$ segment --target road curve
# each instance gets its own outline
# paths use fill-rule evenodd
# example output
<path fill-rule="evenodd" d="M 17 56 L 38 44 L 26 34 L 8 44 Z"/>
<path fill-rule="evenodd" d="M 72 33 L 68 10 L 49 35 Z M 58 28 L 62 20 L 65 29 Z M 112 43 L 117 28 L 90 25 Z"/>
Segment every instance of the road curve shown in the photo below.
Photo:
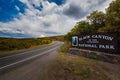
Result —
<path fill-rule="evenodd" d="M 31 50 L 25 51 L 24 52 L 23 51 L 21 53 L 19 52 L 19 54 L 17 54 L 17 52 L 15 52 L 16 54 L 13 55 L 10 55 L 10 56 L 5 56 L 5 57 L 0 58 L 0 80 L 37 80 L 37 79 L 35 79 L 35 76 L 36 76 L 36 78 L 38 78 L 40 80 L 38 77 L 40 77 L 40 74 L 42 75 L 42 73 L 41 72 L 37 72 L 37 73 L 35 72 L 36 69 L 37 71 L 42 71 L 42 70 L 45 70 L 43 68 L 45 68 L 56 56 L 59 53 L 59 49 L 60 47 L 64 43 L 56 41 L 52 44 L 43 47 L 40 47 L 40 48 L 29 49 Z M 28 77 L 28 75 L 26 75 L 26 74 L 30 74 L 28 72 L 30 72 L 31 73 L 31 75 L 35 75 L 35 76 L 30 76 Z M 30 77 L 34 77 L 34 79 L 32 79 Z M 39 75 L 39 76 L 36 76 L 36 74 Z M 28 67 L 26 68 L 26 67 Z M 27 73 L 25 74 L 25 73 Z M 26 76 L 25 76 L 26 75 Z M 28 78 L 27 77 L 28 77 Z M 18 78 L 19 78 L 19 79 Z M 30 78 L 30 79 L 29 78 Z"/>

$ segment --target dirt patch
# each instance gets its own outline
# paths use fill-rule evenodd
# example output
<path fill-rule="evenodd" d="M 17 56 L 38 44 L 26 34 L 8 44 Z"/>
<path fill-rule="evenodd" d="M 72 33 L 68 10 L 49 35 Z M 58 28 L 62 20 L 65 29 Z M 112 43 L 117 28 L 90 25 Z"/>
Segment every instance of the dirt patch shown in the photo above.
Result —
<path fill-rule="evenodd" d="M 119 80 L 120 78 L 120 65 L 114 64 L 109 63 L 100 61 L 98 60 L 91 59 L 80 56 L 67 55 L 63 53 L 61 53 L 54 62 L 50 65 L 48 70 L 47 71 L 45 75 L 46 77 L 47 78 L 43 80 L 51 80 L 49 79 L 54 80 Z"/>

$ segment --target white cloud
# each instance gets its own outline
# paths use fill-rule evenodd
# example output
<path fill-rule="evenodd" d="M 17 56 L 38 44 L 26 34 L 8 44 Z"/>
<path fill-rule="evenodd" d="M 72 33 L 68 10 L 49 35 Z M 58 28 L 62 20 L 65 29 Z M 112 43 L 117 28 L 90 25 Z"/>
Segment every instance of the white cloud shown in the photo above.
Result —
<path fill-rule="evenodd" d="M 33 37 L 37 37 L 50 36 L 58 34 L 64 34 L 71 30 L 75 24 L 75 23 L 84 18 L 85 15 L 86 15 L 90 12 L 94 10 L 100 10 L 104 11 L 105 9 L 108 5 L 112 0 L 108 0 L 105 2 L 106 0 L 102 0 L 103 2 L 103 3 L 97 0 L 67 0 L 66 3 L 60 6 L 54 3 L 50 3 L 46 0 L 19 0 L 23 3 L 27 5 L 27 7 L 24 14 L 20 13 L 19 14 L 20 19 L 14 18 L 14 20 L 13 21 L 7 22 L 6 23 L 0 22 L 0 31 L 2 31 L 12 33 L 19 33 L 28 35 Z M 33 6 L 33 3 L 36 7 L 40 7 L 41 3 L 43 7 L 43 10 L 39 10 Z M 70 11 L 73 6 L 73 13 L 66 13 Z M 74 9 L 78 10 L 80 9 L 84 12 L 78 11 L 74 11 Z M 18 11 L 20 10 L 18 6 L 15 6 Z M 78 12 L 79 12 L 79 14 L 75 13 Z M 76 17 L 77 17 L 79 18 L 76 19 Z M 86 14 L 84 15 L 81 14 Z M 71 5 L 71 9 L 70 7 Z M 75 18 L 73 18 L 74 16 Z"/>
<path fill-rule="evenodd" d="M 20 8 L 17 6 L 14 7 L 19 11 L 20 11 Z"/>

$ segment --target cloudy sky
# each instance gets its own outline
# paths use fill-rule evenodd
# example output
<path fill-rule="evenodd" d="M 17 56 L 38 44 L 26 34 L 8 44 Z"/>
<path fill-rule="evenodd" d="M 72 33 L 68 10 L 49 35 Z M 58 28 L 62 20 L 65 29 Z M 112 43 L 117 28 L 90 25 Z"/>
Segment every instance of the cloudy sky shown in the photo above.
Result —
<path fill-rule="evenodd" d="M 107 8 L 109 4 L 112 0 L 0 0 L 0 37 L 9 37 L 20 38 L 37 37 L 52 36 L 57 35 L 61 35 L 65 34 L 72 29 L 75 24 L 79 21 L 85 19 L 85 17 L 93 11 L 95 10 L 104 11 L 105 11 L 105 8 Z"/>

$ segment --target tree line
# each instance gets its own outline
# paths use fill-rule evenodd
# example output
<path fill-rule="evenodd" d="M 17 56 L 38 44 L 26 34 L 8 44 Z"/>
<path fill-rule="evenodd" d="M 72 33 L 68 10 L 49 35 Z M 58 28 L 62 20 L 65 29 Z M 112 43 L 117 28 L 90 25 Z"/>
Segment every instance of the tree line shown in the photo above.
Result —
<path fill-rule="evenodd" d="M 76 24 L 72 30 L 66 34 L 65 39 L 65 40 L 69 41 L 71 40 L 71 36 L 76 34 L 89 33 L 105 32 L 120 32 L 120 0 L 114 0 L 116 1 L 112 1 L 109 6 L 106 10 L 106 11 L 105 13 L 101 11 L 95 10 L 97 11 L 94 11 L 87 16 L 86 19 L 86 20 L 81 21 L 76 23 Z"/>

